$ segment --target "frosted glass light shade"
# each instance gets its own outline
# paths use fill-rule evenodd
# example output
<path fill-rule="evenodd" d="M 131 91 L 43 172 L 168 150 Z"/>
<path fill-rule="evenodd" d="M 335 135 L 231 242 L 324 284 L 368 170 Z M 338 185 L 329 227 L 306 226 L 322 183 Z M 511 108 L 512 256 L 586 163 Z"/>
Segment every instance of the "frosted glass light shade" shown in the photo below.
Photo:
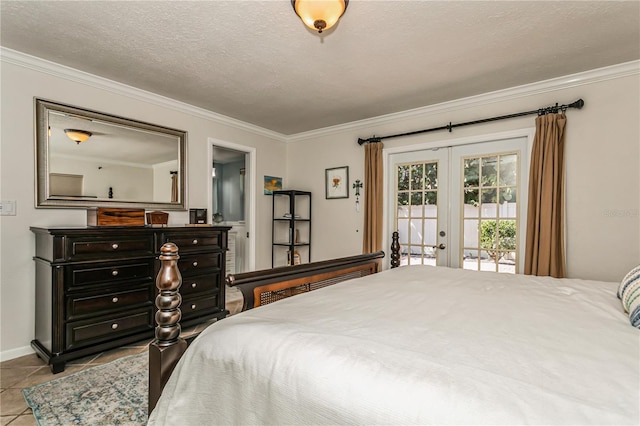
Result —
<path fill-rule="evenodd" d="M 348 5 L 348 0 L 292 0 L 292 5 L 296 13 L 307 27 L 320 33 L 333 27 L 344 13 Z"/>

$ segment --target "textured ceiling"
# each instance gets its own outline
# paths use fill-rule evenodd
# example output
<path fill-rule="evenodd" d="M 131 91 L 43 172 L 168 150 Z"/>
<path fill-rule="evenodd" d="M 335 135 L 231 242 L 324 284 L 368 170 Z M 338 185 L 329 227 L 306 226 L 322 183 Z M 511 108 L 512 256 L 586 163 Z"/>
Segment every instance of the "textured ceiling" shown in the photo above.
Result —
<path fill-rule="evenodd" d="M 0 1 L 0 42 L 3 46 L 172 98 L 271 130 L 288 135 L 447 101 L 633 60 L 640 59 L 640 1 L 394 1 L 352 0 L 339 25 L 320 36 L 306 29 L 294 13 L 289 0 L 252 1 Z"/>

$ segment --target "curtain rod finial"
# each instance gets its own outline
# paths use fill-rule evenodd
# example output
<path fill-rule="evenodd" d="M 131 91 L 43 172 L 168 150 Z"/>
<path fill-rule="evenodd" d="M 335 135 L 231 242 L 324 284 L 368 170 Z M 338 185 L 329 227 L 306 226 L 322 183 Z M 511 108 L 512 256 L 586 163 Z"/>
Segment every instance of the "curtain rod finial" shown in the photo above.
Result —
<path fill-rule="evenodd" d="M 584 102 L 583 99 L 578 99 L 578 100 L 569 105 L 569 107 L 571 107 L 575 108 L 580 109 L 584 106 Z"/>

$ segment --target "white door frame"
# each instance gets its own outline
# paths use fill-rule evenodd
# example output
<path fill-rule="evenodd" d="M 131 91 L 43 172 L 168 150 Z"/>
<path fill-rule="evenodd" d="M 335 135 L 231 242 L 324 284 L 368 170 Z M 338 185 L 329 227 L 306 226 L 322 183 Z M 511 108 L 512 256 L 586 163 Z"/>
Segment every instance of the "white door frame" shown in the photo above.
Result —
<path fill-rule="evenodd" d="M 383 186 L 384 190 L 383 201 L 383 225 L 382 250 L 386 252 L 390 253 L 391 236 L 390 222 L 394 216 L 390 211 L 393 207 L 390 193 L 391 195 L 395 193 L 393 186 L 396 182 L 390 182 L 389 176 L 391 155 L 402 153 L 471 144 L 495 141 L 523 137 L 527 137 L 527 148 L 530 154 L 532 149 L 535 132 L 535 127 L 529 127 L 514 130 L 487 134 L 477 135 L 448 140 L 442 140 L 388 148 L 383 148 Z M 387 268 L 390 267 L 390 256 L 385 256 L 385 263 Z M 528 173 L 528 163 L 527 170 L 523 170 L 522 173 Z"/>
<path fill-rule="evenodd" d="M 255 271 L 256 257 L 255 229 L 256 225 L 256 148 L 246 146 L 210 137 L 208 139 L 208 164 L 207 195 L 209 209 L 212 213 L 213 197 L 213 183 L 212 179 L 213 159 L 213 147 L 216 146 L 243 152 L 248 155 L 248 164 L 245 181 L 249 183 L 249 187 L 246 193 L 245 203 L 249 202 L 247 207 L 248 213 L 248 232 L 249 236 L 246 243 L 245 256 L 247 266 L 246 271 Z"/>

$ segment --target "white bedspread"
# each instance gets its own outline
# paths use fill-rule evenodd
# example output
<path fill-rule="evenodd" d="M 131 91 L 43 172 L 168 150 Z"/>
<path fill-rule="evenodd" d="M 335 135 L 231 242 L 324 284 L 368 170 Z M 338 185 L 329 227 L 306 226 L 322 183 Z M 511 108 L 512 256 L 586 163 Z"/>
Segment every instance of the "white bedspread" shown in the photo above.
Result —
<path fill-rule="evenodd" d="M 411 265 L 307 293 L 236 315 L 213 324 L 196 339 L 176 368 L 150 418 L 151 425 L 282 424 L 572 424 L 640 424 L 640 331 L 631 326 L 616 296 L 617 283 L 532 277 Z"/>

